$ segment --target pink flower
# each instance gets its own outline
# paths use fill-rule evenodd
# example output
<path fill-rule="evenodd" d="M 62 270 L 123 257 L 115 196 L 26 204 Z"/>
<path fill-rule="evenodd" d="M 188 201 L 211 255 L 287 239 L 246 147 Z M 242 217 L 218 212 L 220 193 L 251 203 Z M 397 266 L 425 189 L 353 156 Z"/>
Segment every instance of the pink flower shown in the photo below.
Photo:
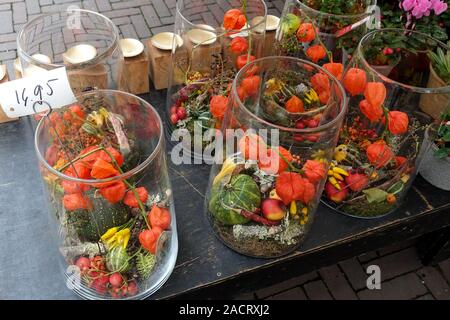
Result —
<path fill-rule="evenodd" d="M 429 0 L 418 0 L 412 11 L 413 16 L 418 19 L 422 18 L 424 16 L 429 16 L 430 13 L 431 3 Z"/>
<path fill-rule="evenodd" d="M 439 15 L 447 10 L 448 6 L 444 1 L 440 0 L 402 0 L 400 6 L 405 11 L 413 15 L 416 19 L 420 19 L 424 16 L 428 16 L 432 13 L 430 12 L 434 10 L 434 14 Z"/>
<path fill-rule="evenodd" d="M 401 5 L 405 11 L 409 11 L 413 9 L 417 2 L 417 0 L 404 0 Z"/>
<path fill-rule="evenodd" d="M 436 15 L 439 15 L 446 11 L 448 7 L 447 3 L 443 2 L 445 1 L 437 0 L 431 0 L 431 7 Z"/>

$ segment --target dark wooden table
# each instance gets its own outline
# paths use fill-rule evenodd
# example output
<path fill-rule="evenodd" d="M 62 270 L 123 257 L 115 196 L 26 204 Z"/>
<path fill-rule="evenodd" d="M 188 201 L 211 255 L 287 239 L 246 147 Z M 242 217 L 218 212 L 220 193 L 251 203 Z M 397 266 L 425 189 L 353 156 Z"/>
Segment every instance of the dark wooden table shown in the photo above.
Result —
<path fill-rule="evenodd" d="M 169 171 L 174 191 L 180 245 L 177 263 L 172 275 L 165 285 L 152 298 L 229 298 L 241 292 L 249 292 L 371 250 L 433 232 L 450 226 L 450 193 L 436 189 L 418 177 L 401 208 L 390 216 L 375 220 L 363 220 L 350 218 L 334 212 L 323 205 L 319 207 L 314 224 L 305 242 L 299 250 L 286 257 L 268 260 L 249 258 L 233 252 L 216 239 L 209 226 L 204 210 L 204 196 L 210 168 L 206 165 L 177 165 L 169 164 Z M 14 122 L 0 125 L 0 299 L 72 299 L 77 297 L 66 287 L 57 263 L 57 249 L 53 241 L 48 224 L 48 211 L 38 170 L 33 141 L 33 124 L 28 118 Z M 164 104 L 164 93 L 154 93 L 144 97 L 160 109 Z"/>

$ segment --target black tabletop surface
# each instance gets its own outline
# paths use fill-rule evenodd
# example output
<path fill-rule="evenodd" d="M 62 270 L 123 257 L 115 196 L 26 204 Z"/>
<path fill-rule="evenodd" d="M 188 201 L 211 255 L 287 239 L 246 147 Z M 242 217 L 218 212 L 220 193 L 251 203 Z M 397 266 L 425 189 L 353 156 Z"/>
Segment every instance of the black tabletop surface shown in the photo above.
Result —
<path fill-rule="evenodd" d="M 284 258 L 266 260 L 246 257 L 233 252 L 216 239 L 209 226 L 204 210 L 204 194 L 207 187 L 209 169 L 208 165 L 185 165 L 175 166 L 169 162 L 169 173 L 174 191 L 179 238 L 179 252 L 176 266 L 170 279 L 152 298 L 163 298 L 176 296 L 189 291 L 225 282 L 236 277 L 295 259 L 312 252 L 363 237 L 378 230 L 387 230 L 394 225 L 400 225 L 417 217 L 448 209 L 450 193 L 438 190 L 427 183 L 419 177 L 409 193 L 404 204 L 399 210 L 385 218 L 373 220 L 362 220 L 343 216 L 321 205 L 318 210 L 313 226 L 304 244 L 295 252 Z M 34 129 L 31 119 L 23 118 L 17 121 L 0 125 L 0 299 L 73 299 L 78 298 L 66 287 L 57 262 L 57 249 L 49 227 L 48 211 L 34 149 L 33 140 Z M 160 109 L 164 103 L 164 93 L 154 93 L 144 97 Z M 441 219 L 435 227 L 450 225 L 450 218 Z"/>

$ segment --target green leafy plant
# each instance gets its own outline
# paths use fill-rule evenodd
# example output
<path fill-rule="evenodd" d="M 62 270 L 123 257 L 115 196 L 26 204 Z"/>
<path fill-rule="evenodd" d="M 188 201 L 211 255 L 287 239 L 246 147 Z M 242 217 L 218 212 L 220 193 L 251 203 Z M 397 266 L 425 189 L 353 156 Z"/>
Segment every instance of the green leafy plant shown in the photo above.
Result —
<path fill-rule="evenodd" d="M 450 156 L 450 110 L 449 110 L 442 116 L 442 120 L 440 125 L 437 131 L 437 135 L 434 142 L 438 149 L 435 153 L 435 156 L 442 159 L 447 157 Z"/>
<path fill-rule="evenodd" d="M 401 50 L 407 49 L 407 44 L 408 38 L 405 36 L 407 35 L 399 37 L 398 34 L 390 32 L 384 32 L 377 35 L 372 39 L 369 46 L 365 48 L 364 55 L 369 63 L 373 65 L 390 65 L 395 63 L 399 61 L 401 56 Z"/>
<path fill-rule="evenodd" d="M 431 61 L 433 68 L 435 71 L 439 76 L 446 84 L 450 84 L 450 51 L 445 52 L 440 48 L 438 48 L 436 53 L 432 52 L 429 53 L 429 57 Z"/>
<path fill-rule="evenodd" d="M 310 7 L 323 12 L 333 14 L 342 15 L 347 14 L 362 13 L 366 9 L 368 1 L 360 0 L 305 0 L 304 3 Z"/>

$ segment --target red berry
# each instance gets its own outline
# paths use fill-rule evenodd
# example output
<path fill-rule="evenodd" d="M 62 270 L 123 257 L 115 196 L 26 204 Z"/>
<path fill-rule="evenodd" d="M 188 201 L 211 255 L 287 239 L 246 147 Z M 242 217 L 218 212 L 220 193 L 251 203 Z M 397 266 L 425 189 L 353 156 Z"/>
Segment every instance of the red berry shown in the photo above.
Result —
<path fill-rule="evenodd" d="M 294 134 L 294 139 L 295 141 L 300 142 L 304 141 L 304 139 L 302 135 L 298 134 L 296 134 L 295 136 Z"/>
<path fill-rule="evenodd" d="M 314 128 L 318 127 L 319 123 L 319 121 L 315 119 L 311 119 L 306 122 L 308 123 L 306 123 L 309 128 Z"/>
<path fill-rule="evenodd" d="M 316 135 L 309 135 L 311 136 L 307 136 L 306 139 L 311 142 L 317 142 L 318 138 L 318 136 Z"/>
<path fill-rule="evenodd" d="M 120 292 L 121 292 L 120 288 L 112 288 L 110 291 L 110 295 L 115 299 L 121 298 L 120 297 Z"/>
<path fill-rule="evenodd" d="M 122 278 L 121 274 L 116 272 L 109 276 L 109 281 L 111 285 L 111 286 L 115 287 L 119 287 L 121 286 L 123 282 L 123 278 Z"/>
<path fill-rule="evenodd" d="M 128 285 L 128 294 L 131 296 L 133 296 L 137 294 L 138 290 L 137 286 L 135 282 L 130 282 Z"/>
<path fill-rule="evenodd" d="M 128 293 L 127 286 L 123 286 L 121 290 L 121 295 L 122 297 L 126 297 Z"/>
<path fill-rule="evenodd" d="M 81 257 L 76 261 L 75 265 L 79 268 L 81 272 L 84 272 L 88 270 L 90 266 L 91 262 L 90 262 L 89 258 L 85 257 Z"/>
<path fill-rule="evenodd" d="M 176 115 L 178 114 L 172 114 L 170 117 L 170 122 L 171 120 L 172 124 L 177 124 L 179 120 L 178 116 Z"/>
<path fill-rule="evenodd" d="M 186 118 L 187 114 L 186 113 L 186 109 L 183 107 L 179 107 L 176 113 L 178 118 L 182 120 Z"/>
<path fill-rule="evenodd" d="M 178 108 L 176 106 L 172 106 L 170 109 L 170 114 L 173 115 L 171 114 L 176 114 Z"/>
<path fill-rule="evenodd" d="M 103 274 L 102 275 L 95 279 L 93 281 L 90 286 L 100 294 L 104 294 L 106 291 L 106 287 L 109 281 L 109 277 L 107 275 Z"/>
<path fill-rule="evenodd" d="M 302 120 L 298 120 L 296 123 L 296 125 L 295 125 L 297 129 L 303 129 L 305 128 L 305 124 Z"/>
<path fill-rule="evenodd" d="M 91 259 L 90 264 L 91 268 L 92 268 L 100 270 L 105 270 L 104 261 L 103 263 L 103 258 L 100 256 L 96 256 Z"/>

